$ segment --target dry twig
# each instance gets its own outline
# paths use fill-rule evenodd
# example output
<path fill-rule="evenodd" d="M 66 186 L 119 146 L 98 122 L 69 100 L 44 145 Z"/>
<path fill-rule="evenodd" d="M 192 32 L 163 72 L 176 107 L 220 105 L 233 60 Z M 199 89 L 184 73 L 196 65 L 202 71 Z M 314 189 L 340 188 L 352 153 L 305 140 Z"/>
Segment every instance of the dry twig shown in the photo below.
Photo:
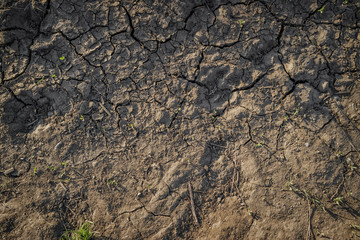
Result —
<path fill-rule="evenodd" d="M 308 202 L 308 216 L 309 214 L 308 225 L 307 240 L 310 240 L 311 238 L 311 203 L 309 199 Z"/>
<path fill-rule="evenodd" d="M 199 226 L 200 225 L 196 215 L 195 208 L 194 199 L 193 195 L 192 188 L 190 181 L 188 183 L 188 187 L 190 198 L 191 208 L 195 223 Z"/>

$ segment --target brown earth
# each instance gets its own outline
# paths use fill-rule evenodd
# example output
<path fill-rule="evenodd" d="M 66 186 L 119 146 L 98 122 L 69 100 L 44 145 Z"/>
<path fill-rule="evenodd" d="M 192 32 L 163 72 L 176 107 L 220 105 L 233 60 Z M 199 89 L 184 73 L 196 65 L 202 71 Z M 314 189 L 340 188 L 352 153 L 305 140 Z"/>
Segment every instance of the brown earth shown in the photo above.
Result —
<path fill-rule="evenodd" d="M 234 0 L 126 0 L 117 1 L 39 0 L 27 1 L 1 0 L 0 57 L 1 78 L 0 83 L 0 180 L 1 184 L 0 235 L 3 239 L 58 239 L 66 230 L 75 228 L 86 220 L 92 221 L 96 239 L 358 239 L 360 235 L 360 66 L 360 1 Z M 190 191 L 198 224 L 191 209 Z"/>

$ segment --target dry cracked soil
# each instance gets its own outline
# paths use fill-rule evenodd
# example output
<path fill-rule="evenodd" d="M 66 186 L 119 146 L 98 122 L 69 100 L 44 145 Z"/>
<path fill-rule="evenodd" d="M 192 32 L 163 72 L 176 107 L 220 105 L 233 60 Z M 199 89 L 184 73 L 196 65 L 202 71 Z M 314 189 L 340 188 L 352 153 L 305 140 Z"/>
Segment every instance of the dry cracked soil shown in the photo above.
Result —
<path fill-rule="evenodd" d="M 360 239 L 360 54 L 360 2 L 356 0 L 148 0 L 2 0 L 0 4 L 0 185 L 0 238 L 5 239 L 59 239 L 64 232 L 90 220 L 97 239 Z"/>

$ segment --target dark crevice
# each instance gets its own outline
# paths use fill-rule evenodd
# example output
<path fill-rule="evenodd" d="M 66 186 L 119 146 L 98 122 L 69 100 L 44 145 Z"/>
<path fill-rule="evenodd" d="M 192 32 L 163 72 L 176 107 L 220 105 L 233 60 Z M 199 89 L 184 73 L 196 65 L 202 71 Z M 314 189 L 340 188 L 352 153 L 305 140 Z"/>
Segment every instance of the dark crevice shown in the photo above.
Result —
<path fill-rule="evenodd" d="M 251 132 L 251 126 L 248 118 L 246 121 L 246 123 L 248 127 L 248 135 L 249 139 L 242 145 L 244 146 L 248 144 L 248 143 L 253 141 L 253 138 Z"/>
<path fill-rule="evenodd" d="M 317 130 L 316 131 L 318 134 L 320 132 L 328 125 L 333 121 L 334 117 L 332 116 L 327 122 L 322 125 L 324 126 L 322 126 Z"/>
<path fill-rule="evenodd" d="M 177 110 L 174 112 L 174 115 L 171 120 L 172 121 L 168 124 L 167 128 L 171 128 L 174 122 L 179 114 L 179 112 L 181 111 Z M 181 109 L 183 104 L 185 101 L 186 95 L 178 105 L 177 109 L 180 109 Z"/>
<path fill-rule="evenodd" d="M 34 43 L 36 38 L 41 34 L 40 31 L 41 26 L 42 22 L 46 17 L 49 12 L 50 6 L 50 0 L 48 0 L 46 3 L 46 8 L 45 12 L 41 18 L 42 18 L 38 24 L 37 27 L 36 31 L 31 39 L 31 44 L 28 46 L 32 46 Z M 6 81 L 10 81 L 16 79 L 26 72 L 31 62 L 32 58 L 32 53 L 30 49 L 28 51 L 27 60 L 24 69 L 13 77 L 8 79 L 2 78 L 2 82 Z M 4 74 L 3 72 L 2 74 Z"/>
<path fill-rule="evenodd" d="M 128 214 L 133 213 L 139 210 L 144 208 L 144 205 L 141 206 L 136 208 L 132 210 L 124 211 L 118 214 L 118 216 L 120 216 L 127 213 L 130 213 Z"/>
<path fill-rule="evenodd" d="M 14 99 L 24 105 L 25 108 L 25 106 L 29 106 L 32 104 L 29 104 L 25 103 L 22 99 L 18 98 L 14 92 L 8 87 L 7 87 L 4 85 L 1 86 L 4 87 L 10 94 Z"/>
<path fill-rule="evenodd" d="M 27 33 L 34 34 L 34 32 L 32 31 L 30 31 L 24 28 L 18 27 L 11 27 L 9 28 L 5 28 L 0 30 L 0 33 L 14 31 L 25 31 Z M 2 45 L 2 44 L 0 45 L 1 47 Z"/>
<path fill-rule="evenodd" d="M 268 72 L 266 72 L 262 74 L 255 79 L 255 81 L 254 81 L 250 84 L 249 85 L 238 88 L 233 89 L 232 92 L 236 92 L 241 91 L 249 90 L 255 86 L 258 82 L 266 76 Z"/>
<path fill-rule="evenodd" d="M 310 12 L 303 22 L 305 24 L 311 17 L 317 13 L 321 13 L 319 12 L 322 11 L 325 7 L 327 5 L 328 1 L 325 1 L 324 3 L 312 12 Z"/>
<path fill-rule="evenodd" d="M 280 46 L 281 44 L 281 39 L 283 35 L 284 29 L 284 24 L 282 23 L 280 28 L 279 33 L 277 37 L 277 46 Z"/>
<path fill-rule="evenodd" d="M 195 7 L 194 5 L 187 17 L 185 17 L 184 22 L 185 22 L 184 27 L 185 30 L 186 26 L 186 25 L 191 16 L 194 14 L 196 9 L 205 6 L 203 5 L 196 5 Z"/>
<path fill-rule="evenodd" d="M 148 50 L 139 38 L 136 37 L 134 33 L 135 33 L 135 29 L 133 25 L 132 19 L 130 15 L 130 14 L 127 9 L 123 6 L 122 8 L 124 9 L 127 16 L 129 22 L 130 32 L 130 36 L 144 48 L 146 48 Z"/>

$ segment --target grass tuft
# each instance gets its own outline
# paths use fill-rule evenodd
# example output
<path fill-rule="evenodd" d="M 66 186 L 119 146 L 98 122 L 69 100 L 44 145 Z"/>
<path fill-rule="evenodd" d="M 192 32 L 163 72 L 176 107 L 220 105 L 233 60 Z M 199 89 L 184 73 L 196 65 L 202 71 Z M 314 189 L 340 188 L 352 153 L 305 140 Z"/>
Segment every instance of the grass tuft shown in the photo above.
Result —
<path fill-rule="evenodd" d="M 86 221 L 85 223 L 80 226 L 78 230 L 71 230 L 67 231 L 62 235 L 60 240 L 89 240 L 93 239 L 94 235 L 94 232 L 91 231 L 91 226 L 92 228 L 93 223 L 89 221 Z"/>

